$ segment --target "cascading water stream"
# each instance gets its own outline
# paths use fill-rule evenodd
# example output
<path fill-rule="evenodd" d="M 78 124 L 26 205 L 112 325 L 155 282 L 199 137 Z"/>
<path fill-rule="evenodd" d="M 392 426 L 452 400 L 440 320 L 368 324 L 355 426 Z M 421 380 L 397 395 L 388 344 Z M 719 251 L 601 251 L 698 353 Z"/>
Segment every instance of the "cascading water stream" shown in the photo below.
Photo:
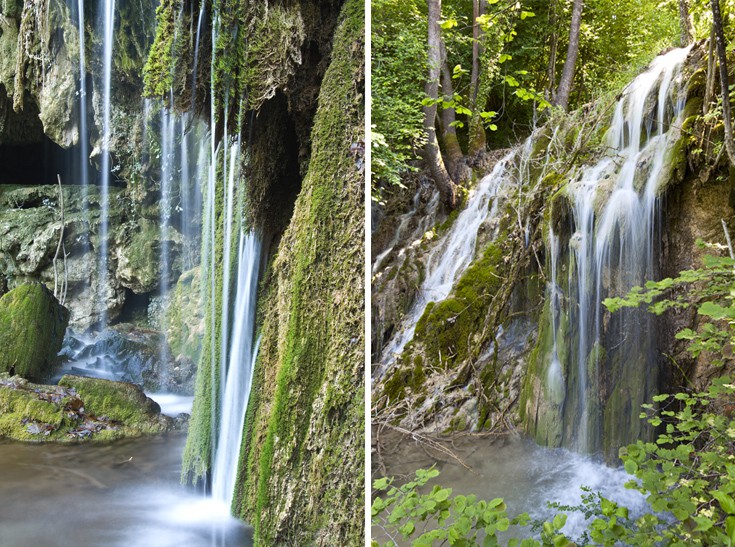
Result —
<path fill-rule="evenodd" d="M 624 397 L 629 408 L 636 409 L 649 397 L 656 382 L 655 367 L 650 362 L 650 349 L 653 344 L 653 333 L 649 332 L 650 318 L 638 312 L 621 313 L 612 317 L 609 324 L 603 324 L 601 301 L 608 296 L 621 294 L 655 276 L 655 221 L 657 213 L 657 194 L 665 168 L 665 157 L 674 139 L 669 134 L 683 107 L 677 76 L 691 48 L 674 50 L 654 60 L 649 69 L 630 84 L 616 107 L 607 139 L 612 152 L 594 165 L 583 168 L 577 180 L 569 184 L 575 230 L 568 242 L 570 250 L 569 287 L 577 305 L 571 304 L 572 319 L 578 338 L 575 354 L 576 366 L 567 387 L 567 404 L 574 403 L 564 414 L 575 421 L 574 426 L 566 431 L 564 444 L 582 452 L 595 452 L 603 449 L 611 437 L 619 442 L 626 438 L 623 425 L 619 424 L 617 397 Z M 604 375 L 613 384 L 602 401 L 600 379 Z M 610 378 L 611 362 L 616 366 L 614 377 Z M 638 377 L 637 386 L 629 383 L 631 377 Z"/>
<path fill-rule="evenodd" d="M 261 256 L 261 243 L 258 236 L 252 233 L 240 234 L 237 268 L 237 285 L 235 298 L 234 323 L 229 344 L 230 348 L 227 368 L 220 373 L 227 378 L 221 405 L 221 418 L 214 460 L 212 482 L 212 494 L 215 500 L 224 503 L 229 510 L 233 499 L 245 417 L 252 380 L 253 368 L 257 356 L 258 344 L 254 345 L 256 300 Z"/>
<path fill-rule="evenodd" d="M 111 86 L 113 51 L 115 7 L 115 0 L 105 0 L 103 12 L 103 73 L 102 96 L 103 124 L 101 154 L 101 212 L 98 287 L 102 297 L 99 301 L 103 303 L 100 316 L 102 326 L 106 326 L 107 318 L 107 311 L 105 303 L 108 289 L 108 256 L 109 222 L 109 194 L 111 165 L 110 156 L 111 126 Z"/>
<path fill-rule="evenodd" d="M 382 362 L 373 379 L 380 379 L 413 336 L 416 325 L 429 302 L 443 300 L 448 296 L 453 285 L 472 260 L 474 256 L 478 230 L 485 221 L 494 217 L 498 210 L 498 193 L 509 178 L 508 165 L 514 153 L 511 153 L 497 163 L 492 173 L 482 179 L 470 197 L 466 208 L 461 211 L 441 244 L 434 249 L 429 256 L 426 266 L 426 275 L 415 301 L 406 317 L 400 330 L 391 339 L 384 350 Z"/>
<path fill-rule="evenodd" d="M 558 401 L 563 400 L 564 394 L 564 379 L 559 354 L 558 333 L 559 323 L 561 290 L 558 284 L 557 278 L 559 247 L 559 239 L 550 227 L 549 236 L 549 243 L 551 274 L 551 282 L 547 290 L 547 296 L 550 300 L 551 304 L 551 319 L 553 335 L 552 360 L 547 373 L 547 380 L 550 390 L 552 398 Z"/>

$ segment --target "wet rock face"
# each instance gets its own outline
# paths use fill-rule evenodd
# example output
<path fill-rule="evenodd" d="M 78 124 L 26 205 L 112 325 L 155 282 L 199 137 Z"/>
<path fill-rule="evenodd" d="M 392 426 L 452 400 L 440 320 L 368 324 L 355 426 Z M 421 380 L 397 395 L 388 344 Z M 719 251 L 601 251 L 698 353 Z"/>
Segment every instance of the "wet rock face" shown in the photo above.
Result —
<path fill-rule="evenodd" d="M 137 217 L 128 207 L 122 190 L 113 187 L 110 192 L 109 224 L 112 228 L 110 240 L 110 256 L 107 284 L 103 288 L 99 282 L 99 234 L 101 221 L 99 188 L 64 184 L 64 246 L 67 256 L 64 273 L 63 259 L 58 261 L 58 276 L 66 279 L 68 286 L 65 304 L 71 312 L 70 324 L 76 329 L 85 330 L 100 321 L 103 310 L 111 321 L 118 316 L 126 300 L 126 288 L 136 294 L 143 294 L 158 290 L 161 282 L 160 250 L 166 238 L 173 260 L 168 266 L 169 278 L 163 281 L 168 284 L 175 282 L 181 272 L 183 237 L 172 227 L 163 237 L 155 221 Z M 0 268 L 11 287 L 29 281 L 41 281 L 51 288 L 55 282 L 53 261 L 61 232 L 59 189 L 54 186 L 34 186 L 30 187 L 0 186 Z"/>
<path fill-rule="evenodd" d="M 57 354 L 61 348 L 69 317 L 69 311 L 59 304 L 51 292 L 43 285 L 38 282 L 17 287 L 0 298 L 0 347 L 4 348 L 0 354 L 0 370 L 13 372 L 26 378 L 41 379 L 50 376 L 52 367 L 57 363 Z"/>
<path fill-rule="evenodd" d="M 105 330 L 95 337 L 70 332 L 66 339 L 61 354 L 64 363 L 58 376 L 67 373 L 88 377 L 114 380 L 133 383 L 141 386 L 149 392 L 164 391 L 173 393 L 192 394 L 195 370 L 195 364 L 180 357 L 175 360 L 161 332 L 141 328 L 131 324 L 122 323 Z"/>

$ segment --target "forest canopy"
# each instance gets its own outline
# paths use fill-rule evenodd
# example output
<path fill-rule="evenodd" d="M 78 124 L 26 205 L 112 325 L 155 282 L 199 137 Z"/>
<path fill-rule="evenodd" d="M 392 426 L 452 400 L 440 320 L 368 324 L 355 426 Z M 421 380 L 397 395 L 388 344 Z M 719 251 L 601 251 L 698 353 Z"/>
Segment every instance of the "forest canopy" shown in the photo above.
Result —
<path fill-rule="evenodd" d="M 570 30 L 575 4 L 583 5 L 578 33 L 578 52 L 568 99 L 568 109 L 573 110 L 607 93 L 617 92 L 658 53 L 682 43 L 679 0 L 443 0 L 372 0 L 373 200 L 380 201 L 383 190 L 401 184 L 402 176 L 414 169 L 428 147 L 424 107 L 436 105 L 436 134 L 450 177 L 460 185 L 469 175 L 454 165 L 460 158 L 465 161 L 488 148 L 503 148 L 528 135 L 535 126 L 544 122 L 546 109 L 555 105 L 570 42 Z M 428 5 L 440 3 L 440 77 L 437 97 L 427 95 L 431 49 L 427 40 Z M 692 39 L 709 38 L 712 20 L 709 0 L 687 0 Z M 726 26 L 735 10 L 735 0 L 720 2 Z"/>

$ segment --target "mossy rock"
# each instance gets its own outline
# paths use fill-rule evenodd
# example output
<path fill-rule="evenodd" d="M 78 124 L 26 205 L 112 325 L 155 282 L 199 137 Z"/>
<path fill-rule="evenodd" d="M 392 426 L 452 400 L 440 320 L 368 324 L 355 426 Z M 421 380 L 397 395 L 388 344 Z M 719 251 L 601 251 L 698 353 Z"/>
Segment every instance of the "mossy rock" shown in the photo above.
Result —
<path fill-rule="evenodd" d="M 170 422 L 167 417 L 160 414 L 161 409 L 158 403 L 147 397 L 141 388 L 135 384 L 94 378 L 64 375 L 59 382 L 59 386 L 73 389 L 85 403 L 85 408 L 99 416 L 103 415 L 123 424 L 132 432 L 143 433 L 159 433 L 168 429 Z"/>
<path fill-rule="evenodd" d="M 487 309 L 487 305 L 500 286 L 503 280 L 499 274 L 499 268 L 503 261 L 503 253 L 501 248 L 491 243 L 485 250 L 482 257 L 471 264 L 463 274 L 449 298 L 437 303 L 429 303 L 417 324 L 414 339 L 423 344 L 427 358 L 431 360 L 442 358 L 442 362 L 437 364 L 447 367 L 450 361 L 457 363 L 464 361 L 470 350 L 473 333 L 478 332 Z"/>
<path fill-rule="evenodd" d="M 160 414 L 160 409 L 156 403 L 146 397 L 140 388 L 132 384 L 64 375 L 59 385 L 43 385 L 31 383 L 17 376 L 11 377 L 6 373 L 0 373 L 0 436 L 20 441 L 53 442 L 103 441 L 163 432 L 172 428 L 173 420 Z"/>
<path fill-rule="evenodd" d="M 0 347 L 4 348 L 0 354 L 0 371 L 8 371 L 14 366 L 15 373 L 26 378 L 37 379 L 48 377 L 52 368 L 57 362 L 57 356 L 62 346 L 64 336 L 69 320 L 69 311 L 61 305 L 44 284 L 32 283 L 19 286 L 0 298 Z"/>
<path fill-rule="evenodd" d="M 184 357 L 195 363 L 198 362 L 201 354 L 202 340 L 205 330 L 204 306 L 201 288 L 201 268 L 197 267 L 182 274 L 177 283 L 172 295 L 166 318 L 166 338 L 170 346 L 173 356 L 177 359 Z"/>

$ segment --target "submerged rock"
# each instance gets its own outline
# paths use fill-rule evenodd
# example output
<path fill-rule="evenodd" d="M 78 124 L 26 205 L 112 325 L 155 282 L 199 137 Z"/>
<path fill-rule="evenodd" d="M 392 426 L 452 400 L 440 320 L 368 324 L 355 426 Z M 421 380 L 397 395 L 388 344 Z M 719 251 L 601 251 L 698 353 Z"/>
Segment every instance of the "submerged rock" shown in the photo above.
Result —
<path fill-rule="evenodd" d="M 165 432 L 173 427 L 173 420 L 161 414 L 159 405 L 145 395 L 139 387 L 133 384 L 98 379 L 64 376 L 57 386 L 33 384 L 21 378 L 0 373 L 0 436 L 25 441 L 46 441 L 69 442 L 84 440 L 106 440 Z"/>
<path fill-rule="evenodd" d="M 41 378 L 48 377 L 60 351 L 69 319 L 69 313 L 46 287 L 38 282 L 17 287 L 0 298 L 0 348 L 0 370 L 7 371 L 13 368 L 17 374 L 26 378 Z"/>
<path fill-rule="evenodd" d="M 194 364 L 173 357 L 165 338 L 159 331 L 140 327 L 129 323 L 120 323 L 92 337 L 70 331 L 65 340 L 62 355 L 66 360 L 58 376 L 65 372 L 95 378 L 113 379 L 137 384 L 149 391 L 164 391 L 173 393 L 192 394 L 196 368 Z"/>

